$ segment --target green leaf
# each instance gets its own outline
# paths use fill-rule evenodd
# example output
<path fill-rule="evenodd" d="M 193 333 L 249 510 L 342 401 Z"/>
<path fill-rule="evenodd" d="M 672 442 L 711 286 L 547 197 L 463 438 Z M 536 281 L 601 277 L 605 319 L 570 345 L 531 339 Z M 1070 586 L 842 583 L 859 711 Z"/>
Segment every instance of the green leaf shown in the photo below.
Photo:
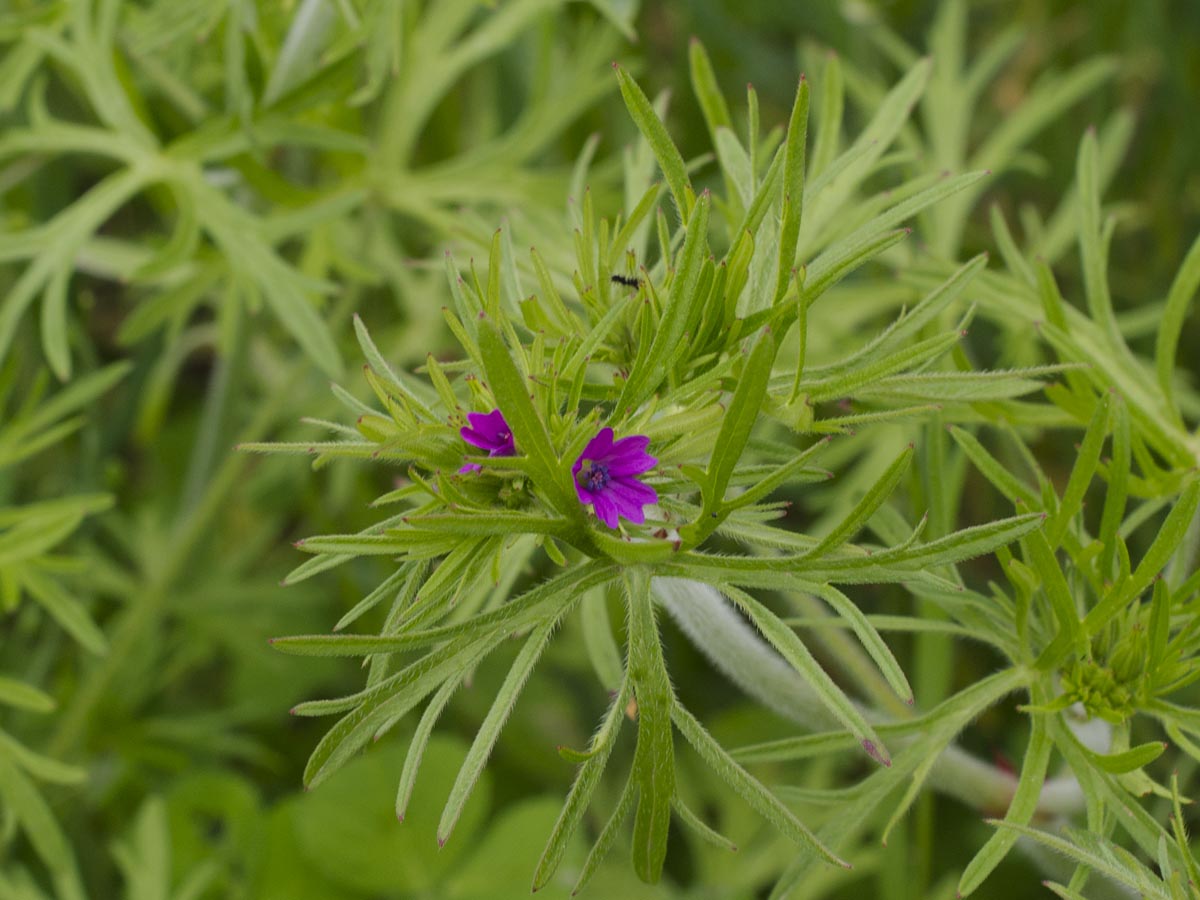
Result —
<path fill-rule="evenodd" d="M 722 590 L 747 616 L 763 636 L 804 679 L 812 689 L 821 703 L 853 734 L 867 754 L 884 766 L 891 766 L 890 755 L 879 736 L 860 711 L 820 665 L 797 635 L 769 609 L 745 592 L 726 585 Z"/>
<path fill-rule="evenodd" d="M 663 657 L 657 622 L 654 613 L 649 571 L 639 567 L 626 570 L 623 580 L 629 615 L 629 675 L 638 705 L 638 737 L 633 766 L 633 774 L 639 793 L 633 836 L 633 864 L 638 877 L 645 882 L 655 885 L 659 881 L 666 853 L 672 799 L 675 792 L 675 776 L 671 719 L 673 694 Z"/>
<path fill-rule="evenodd" d="M 724 508 L 731 512 L 759 502 L 767 497 L 774 491 L 799 475 L 816 454 L 828 447 L 831 437 L 826 437 L 819 440 L 787 462 L 772 471 L 764 477 L 758 478 L 745 490 L 725 503 Z"/>
<path fill-rule="evenodd" d="M 1160 579 L 1155 583 L 1152 598 L 1148 635 L 1149 639 L 1148 656 L 1151 668 L 1165 663 L 1165 655 L 1168 645 L 1171 622 L 1171 592 L 1165 579 Z"/>
<path fill-rule="evenodd" d="M 1008 500 L 1014 503 L 1019 501 L 1031 506 L 1039 505 L 1037 494 L 1014 475 L 1004 466 L 992 456 L 972 434 L 957 426 L 951 426 L 950 431 L 952 436 L 975 466 Z"/>
<path fill-rule="evenodd" d="M 128 200 L 155 179 L 148 167 L 124 168 L 103 179 L 38 231 L 38 253 L 0 303 L 0 359 L 7 359 L 20 320 L 29 306 L 46 288 L 48 282 L 58 273 L 73 271 L 75 258 L 84 242 Z M 55 343 L 53 352 L 60 376 L 64 374 L 62 352 L 62 332 L 49 335 Z"/>
<path fill-rule="evenodd" d="M 677 794 L 673 802 L 673 808 L 681 823 L 694 832 L 701 840 L 714 847 L 732 852 L 736 852 L 738 848 L 733 842 L 703 821 Z"/>
<path fill-rule="evenodd" d="M 909 401 L 934 401 L 944 403 L 973 403 L 1013 399 L 1043 390 L 1046 384 L 1034 378 L 1048 373 L 1045 368 L 1011 371 L 906 373 L 888 376 L 863 386 L 856 391 L 857 396 L 863 398 Z M 1048 371 L 1061 371 L 1056 367 Z"/>
<path fill-rule="evenodd" d="M 81 767 L 70 765 L 32 751 L 4 732 L 0 730 L 0 751 L 7 752 L 13 761 L 34 778 L 52 784 L 72 786 L 81 784 L 87 780 L 87 771 Z"/>
<path fill-rule="evenodd" d="M 865 583 L 908 580 L 937 567 L 958 562 L 991 552 L 1016 540 L 1041 525 L 1044 519 L 1042 513 L 1032 513 L 999 520 L 959 531 L 933 541 L 911 547 L 898 547 L 868 555 L 864 553 L 813 559 L 806 555 L 771 557 L 711 557 L 693 552 L 681 553 L 671 565 L 679 565 L 689 573 L 686 577 L 726 579 L 732 583 L 787 587 L 794 584 L 793 574 L 805 574 L 809 580 L 824 580 L 834 583 Z M 778 572 L 783 577 L 771 578 Z"/>
<path fill-rule="evenodd" d="M 1129 600 L 1140 595 L 1164 569 L 1186 534 L 1200 504 L 1200 479 L 1192 479 L 1182 493 L 1149 547 L 1129 579 L 1114 586 L 1107 596 L 1088 613 L 1083 622 L 1084 633 L 1093 635 L 1123 609 Z"/>
<path fill-rule="evenodd" d="M 662 183 L 657 182 L 650 185 L 629 215 L 611 244 L 608 265 L 610 269 L 616 268 L 621 258 L 629 249 L 646 217 L 656 208 L 664 187 Z"/>
<path fill-rule="evenodd" d="M 108 652 L 108 642 L 103 632 L 90 616 L 82 602 L 65 591 L 56 581 L 37 569 L 26 567 L 22 575 L 22 581 L 35 601 L 45 609 L 65 631 L 83 647 L 95 655 L 102 655 Z"/>
<path fill-rule="evenodd" d="M 736 763 L 726 750 L 718 744 L 696 718 L 679 703 L 674 702 L 671 714 L 676 726 L 705 762 L 753 808 L 783 834 L 798 845 L 811 851 L 824 861 L 843 868 L 850 868 L 850 864 L 841 859 L 821 843 L 809 829 L 778 799 L 757 780 Z"/>
<path fill-rule="evenodd" d="M 306 353 L 328 376 L 337 377 L 342 367 L 340 355 L 333 337 L 313 301 L 314 288 L 329 290 L 329 285 L 308 279 L 281 258 L 275 250 L 260 236 L 256 220 L 197 175 L 187 181 L 188 189 L 197 201 L 197 213 L 202 224 L 231 266 L 263 298 L 275 317 Z"/>
<path fill-rule="evenodd" d="M 635 798 L 636 773 L 631 772 L 621 793 L 616 805 L 598 837 L 583 865 L 572 892 L 572 896 L 579 894 L 595 873 L 599 866 L 607 856 L 621 831 Z"/>
<path fill-rule="evenodd" d="M 49 806 L 32 781 L 9 760 L 6 754 L 0 753 L 0 797 L 3 797 L 5 807 L 24 831 L 37 854 L 53 873 L 60 874 L 74 866 L 70 847 Z"/>
<path fill-rule="evenodd" d="M 547 884 L 561 863 L 569 842 L 578 828 L 594 794 L 615 744 L 621 726 L 629 696 L 629 682 L 623 682 L 613 699 L 601 725 L 591 741 L 588 754 L 579 769 L 535 871 L 532 890 L 538 891 Z"/>
<path fill-rule="evenodd" d="M 473 510 L 469 513 L 443 513 L 409 517 L 404 520 L 418 531 L 441 532 L 474 536 L 531 534 L 563 535 L 571 525 L 566 519 L 526 513 L 485 510 Z M 405 529 L 390 529 L 386 534 L 403 534 Z"/>
<path fill-rule="evenodd" d="M 823 88 L 818 109 L 817 135 L 812 155 L 811 172 L 816 175 L 822 174 L 829 166 L 837 151 L 844 106 L 843 80 L 841 64 L 837 54 L 830 53 L 826 56 L 821 78 Z"/>
<path fill-rule="evenodd" d="M 805 294 L 814 298 L 821 292 L 809 290 L 809 283 L 823 284 L 828 281 L 830 272 L 843 271 L 851 260 L 860 260 L 854 266 L 861 265 L 864 251 L 876 245 L 883 234 L 929 207 L 971 187 L 987 176 L 987 172 L 972 172 L 940 179 L 931 186 L 902 201 L 835 242 L 817 256 L 808 267 Z"/>
<path fill-rule="evenodd" d="M 616 404 L 618 414 L 627 414 L 635 410 L 659 385 L 665 375 L 668 362 L 683 341 L 687 321 L 692 317 L 693 305 L 703 300 L 696 292 L 704 262 L 708 254 L 707 231 L 711 199 L 706 191 L 699 199 L 687 223 L 687 231 L 676 272 L 671 283 L 666 304 L 648 350 L 639 356 Z"/>
<path fill-rule="evenodd" d="M 803 245 L 813 235 L 820 234 L 875 167 L 879 159 L 896 138 L 907 121 L 913 107 L 925 89 L 932 66 L 930 59 L 924 59 L 914 65 L 886 96 L 868 125 L 849 148 L 822 173 L 825 183 L 824 189 L 818 190 L 815 181 L 810 192 L 801 240 Z"/>
<path fill-rule="evenodd" d="M 718 128 L 732 129 L 733 125 L 727 105 L 717 83 L 710 59 L 703 44 L 696 38 L 692 38 L 689 45 L 689 69 L 691 82 L 711 137 L 715 139 L 715 135 Z"/>
<path fill-rule="evenodd" d="M 1071 521 L 1082 507 L 1084 496 L 1096 470 L 1109 425 L 1109 403 L 1107 397 L 1102 397 L 1096 405 L 1096 409 L 1086 431 L 1057 511 L 1047 525 L 1046 536 L 1051 548 L 1058 547 Z"/>
<path fill-rule="evenodd" d="M 171 848 L 167 805 L 161 796 L 151 796 L 143 802 L 125 838 L 114 845 L 113 852 L 127 884 L 127 897 L 139 900 L 164 900 L 170 896 L 171 872 Z"/>
<path fill-rule="evenodd" d="M 593 667 L 604 686 L 610 691 L 615 690 L 624 680 L 624 665 L 619 648 L 613 635 L 607 607 L 607 592 L 603 590 L 594 590 L 582 601 L 581 620 L 585 645 Z"/>
<path fill-rule="evenodd" d="M 804 388 L 813 402 L 831 400 L 855 394 L 865 386 L 880 381 L 893 374 L 919 366 L 944 354 L 961 340 L 961 333 L 956 331 L 941 334 L 909 345 L 841 373 L 805 384 Z"/>
<path fill-rule="evenodd" d="M 38 713 L 45 713 L 53 711 L 56 707 L 56 702 L 54 698 L 35 687 L 18 680 L 4 676 L 0 676 L 0 703 L 12 707 Z"/>
<path fill-rule="evenodd" d="M 1200 235 L 1191 246 L 1173 281 L 1167 296 L 1166 305 L 1162 313 L 1156 342 L 1155 357 L 1159 385 L 1170 406 L 1174 404 L 1172 381 L 1175 377 L 1177 349 L 1185 320 L 1193 298 L 1200 287 Z"/>
<path fill-rule="evenodd" d="M 395 812 L 398 822 L 404 822 L 416 783 L 419 770 L 435 726 L 444 709 L 461 683 L 458 679 L 450 679 L 433 695 L 422 714 L 409 745 L 401 772 L 396 792 Z"/>
<path fill-rule="evenodd" d="M 937 320 L 950 305 L 959 298 L 980 272 L 985 269 L 988 259 L 986 254 L 981 254 L 964 264 L 928 294 L 909 311 L 899 317 L 875 338 L 824 370 L 834 374 L 857 368 L 861 363 L 872 361 L 886 349 L 891 349 L 918 339 L 928 324 Z"/>
<path fill-rule="evenodd" d="M 1089 129 L 1081 142 L 1077 164 L 1077 176 L 1081 207 L 1081 217 L 1079 237 L 1086 297 L 1090 315 L 1106 336 L 1113 350 L 1125 347 L 1112 305 L 1107 276 L 1107 254 L 1102 244 L 1099 187 L 1097 169 L 1097 141 L 1094 129 Z"/>
<path fill-rule="evenodd" d="M 732 130 L 722 127 L 717 130 L 714 140 L 718 160 L 723 173 L 730 184 L 731 196 L 740 198 L 744 204 L 752 202 L 754 194 L 753 181 L 753 173 L 748 155 Z"/>
<path fill-rule="evenodd" d="M 1167 743 L 1154 741 L 1141 744 L 1123 752 L 1107 754 L 1097 753 L 1083 746 L 1084 753 L 1090 761 L 1105 772 L 1118 775 L 1137 771 L 1157 759 L 1167 748 Z"/>
<path fill-rule="evenodd" d="M 528 678 L 550 639 L 561 615 L 551 615 L 548 620 L 533 631 L 523 645 L 499 690 L 495 699 L 478 731 L 451 790 L 438 827 L 438 846 L 444 846 L 483 771 L 502 730 Z"/>
<path fill-rule="evenodd" d="M 479 344 L 490 386 L 512 430 L 517 448 L 527 455 L 534 467 L 535 483 L 547 496 L 556 510 L 571 518 L 579 520 L 581 507 L 570 485 L 566 483 L 567 475 L 553 447 L 550 436 L 530 397 L 529 384 L 516 365 L 496 325 L 489 318 L 479 321 Z"/>
<path fill-rule="evenodd" d="M 544 834 L 553 824 L 559 804 L 557 796 L 543 795 L 506 804 L 489 817 L 487 833 L 481 838 L 472 839 L 470 853 L 462 865 L 456 867 L 444 886 L 435 891 L 433 895 L 458 900 L 487 900 L 491 898 L 528 896 L 527 878 L 537 862 L 538 845 L 530 836 Z M 552 896 L 565 896 L 566 880 L 560 880 L 555 884 L 558 889 Z M 573 860 L 582 856 L 580 842 L 576 841 L 571 847 Z"/>
<path fill-rule="evenodd" d="M 560 617 L 568 612 L 584 591 L 609 579 L 612 572 L 602 564 L 591 563 L 578 566 L 544 582 L 500 609 L 477 617 L 474 621 L 445 628 L 469 630 L 442 631 L 445 643 L 425 656 L 370 688 L 348 697 L 302 704 L 294 709 L 297 714 L 318 715 L 351 711 L 332 727 L 311 754 L 305 773 L 305 783 L 314 786 L 327 778 L 373 737 L 378 726 L 410 710 L 448 678 L 463 675 L 500 644 L 510 634 L 516 618 L 507 609 L 519 603 L 518 615 L 531 615 L 541 604 L 557 599 L 555 614 Z"/>
<path fill-rule="evenodd" d="M 734 469 L 741 457 L 761 410 L 763 399 L 766 393 L 777 348 L 773 335 L 768 328 L 759 334 L 748 357 L 716 439 L 707 470 L 704 511 L 702 515 L 716 511 L 723 504 L 725 492 Z"/>
<path fill-rule="evenodd" d="M 1131 462 L 1131 427 L 1129 407 L 1122 397 L 1115 397 L 1112 402 L 1113 424 L 1112 459 L 1108 466 L 1109 478 L 1104 500 L 1098 537 L 1102 547 L 1099 565 L 1100 576 L 1105 580 L 1113 578 L 1113 562 L 1117 545 L 1118 529 L 1125 513 L 1126 502 Z"/>
<path fill-rule="evenodd" d="M 824 254 L 808 267 L 802 292 L 806 305 L 810 305 L 819 297 L 849 274 L 904 239 L 911 233 L 909 228 L 873 235 L 870 239 L 856 244 L 835 256 Z"/>
<path fill-rule="evenodd" d="M 909 444 L 882 474 L 859 501 L 825 537 L 802 558 L 818 558 L 839 547 L 851 539 L 889 498 L 906 471 L 913 455 L 913 447 Z"/>
<path fill-rule="evenodd" d="M 1031 719 L 1031 735 L 1014 795 L 1004 820 L 1004 825 L 1021 826 L 1027 825 L 1035 813 L 1046 774 L 1053 745 L 1047 733 L 1045 716 L 1033 715 Z M 967 865 L 959 881 L 958 895 L 964 897 L 974 892 L 1009 852 L 1017 841 L 1018 833 L 1014 830 L 1002 830 L 993 834 Z"/>
<path fill-rule="evenodd" d="M 995 203 L 990 207 L 989 214 L 993 236 L 1006 266 L 1013 273 L 1029 284 L 1036 285 L 1037 279 L 1028 261 L 1018 248 L 1010 230 L 1000 205 Z"/>
<path fill-rule="evenodd" d="M 796 258 L 796 249 L 802 223 L 809 102 L 809 84 L 802 74 L 798 87 L 788 126 L 784 152 L 784 165 L 781 189 L 781 207 L 783 212 L 779 242 L 779 253 L 774 302 L 778 303 L 785 293 L 791 278 Z"/>
<path fill-rule="evenodd" d="M 614 63 L 620 91 L 632 119 L 648 143 L 671 190 L 681 221 L 689 221 L 696 198 L 690 184 L 685 163 L 678 149 L 670 137 L 665 127 L 636 81 L 626 73 L 624 69 Z"/>
<path fill-rule="evenodd" d="M 406 399 L 431 422 L 442 421 L 440 417 L 395 373 L 373 341 L 365 324 L 356 313 L 353 318 L 356 336 L 360 347 L 371 369 L 398 396 Z"/>
<path fill-rule="evenodd" d="M 1152 900 L 1173 900 L 1161 881 L 1129 852 L 1100 836 L 1074 829 L 1065 829 L 1071 840 L 1009 821 L 991 820 L 991 824 L 1013 832 L 1015 837 L 1024 836 L 1067 857 L 1078 864 L 1089 867 L 1105 877 L 1127 887 L 1140 896 Z"/>
<path fill-rule="evenodd" d="M 1080 619 L 1074 596 L 1050 545 L 1043 531 L 1033 531 L 1026 537 L 1026 545 L 1029 551 L 1029 561 L 1041 582 L 1043 590 L 1057 624 L 1057 634 L 1070 645 L 1076 645 L 1081 635 Z"/>
<path fill-rule="evenodd" d="M 1064 111 L 1115 73 L 1118 67 L 1112 59 L 1096 58 L 1082 63 L 1061 76 L 1047 78 L 1041 81 L 1014 112 L 1005 118 L 980 145 L 970 161 L 972 168 L 989 168 L 997 171 L 1009 167 L 1020 148 L 1047 125 L 1055 121 Z"/>
<path fill-rule="evenodd" d="M 336 12 L 333 5 L 323 0 L 304 0 L 292 17 L 288 32 L 270 73 L 262 97 L 262 105 L 269 106 L 294 87 L 316 73 L 319 67 L 319 55 L 330 37 L 332 28 L 336 21 Z"/>
<path fill-rule="evenodd" d="M 846 620 L 890 686 L 900 698 L 910 705 L 914 702 L 914 694 L 901 667 L 882 637 L 868 618 L 852 600 L 830 585 L 807 585 L 797 588 L 818 595 L 840 616 Z"/>

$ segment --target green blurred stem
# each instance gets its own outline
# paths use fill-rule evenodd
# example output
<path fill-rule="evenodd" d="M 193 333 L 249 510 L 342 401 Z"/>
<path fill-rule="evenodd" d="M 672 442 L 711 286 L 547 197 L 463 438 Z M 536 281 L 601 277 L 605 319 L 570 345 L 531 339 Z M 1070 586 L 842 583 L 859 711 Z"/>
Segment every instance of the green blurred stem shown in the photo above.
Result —
<path fill-rule="evenodd" d="M 175 532 L 185 529 L 193 511 L 201 500 L 215 456 L 228 402 L 230 385 L 234 382 L 242 359 L 243 337 L 241 304 L 234 299 L 222 312 L 230 318 L 227 327 L 221 330 L 227 335 L 225 352 L 217 354 L 215 366 L 210 377 L 197 436 L 192 448 L 176 520 Z"/>
<path fill-rule="evenodd" d="M 714 588 L 682 579 L 659 579 L 652 582 L 660 602 L 681 628 L 712 663 L 747 694 L 780 715 L 812 731 L 839 729 L 838 723 L 799 674 L 776 654 Z M 952 744 L 941 755 L 929 775 L 929 786 L 974 808 L 990 813 L 1007 808 L 1017 785 L 1015 776 L 981 761 Z M 1068 816 L 1084 810 L 1083 790 L 1072 776 L 1047 779 L 1039 799 L 1038 814 L 1042 816 Z"/>

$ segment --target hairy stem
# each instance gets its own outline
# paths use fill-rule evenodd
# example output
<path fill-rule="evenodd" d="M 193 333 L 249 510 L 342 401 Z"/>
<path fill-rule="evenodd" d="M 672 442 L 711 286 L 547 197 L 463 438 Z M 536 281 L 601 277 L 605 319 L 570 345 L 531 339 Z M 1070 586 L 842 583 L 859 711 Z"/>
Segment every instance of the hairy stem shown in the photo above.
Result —
<path fill-rule="evenodd" d="M 840 727 L 803 678 L 774 652 L 714 588 L 689 580 L 660 578 L 653 581 L 656 594 L 668 612 L 694 644 L 706 654 L 716 668 L 756 700 L 782 716 L 810 730 L 832 730 Z M 991 815 L 1006 809 L 1016 787 L 1015 776 L 978 759 L 952 744 L 943 751 L 929 776 L 929 786 Z M 1068 816 L 1084 809 L 1083 792 L 1073 777 L 1065 776 L 1046 780 L 1038 804 L 1038 816 Z"/>

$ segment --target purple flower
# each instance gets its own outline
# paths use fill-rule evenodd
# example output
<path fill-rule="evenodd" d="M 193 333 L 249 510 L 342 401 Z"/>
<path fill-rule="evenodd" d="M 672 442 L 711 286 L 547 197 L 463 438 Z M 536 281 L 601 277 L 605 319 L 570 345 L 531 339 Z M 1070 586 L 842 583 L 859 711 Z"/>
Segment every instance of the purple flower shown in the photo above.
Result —
<path fill-rule="evenodd" d="M 645 452 L 649 442 L 649 437 L 637 435 L 626 437 L 614 442 L 612 428 L 605 427 L 586 446 L 572 468 L 577 495 L 582 504 L 592 506 L 598 518 L 608 527 L 614 529 L 618 527 L 618 515 L 636 524 L 645 522 L 643 507 L 657 502 L 657 493 L 653 488 L 643 484 L 635 477 L 653 468 L 658 460 Z"/>
<path fill-rule="evenodd" d="M 461 428 L 460 433 L 465 442 L 477 448 L 488 451 L 488 457 L 509 456 L 515 455 L 515 446 L 510 428 L 499 408 L 489 413 L 467 413 L 469 425 Z M 459 471 L 460 473 L 475 472 L 481 469 L 481 465 L 467 462 Z"/>

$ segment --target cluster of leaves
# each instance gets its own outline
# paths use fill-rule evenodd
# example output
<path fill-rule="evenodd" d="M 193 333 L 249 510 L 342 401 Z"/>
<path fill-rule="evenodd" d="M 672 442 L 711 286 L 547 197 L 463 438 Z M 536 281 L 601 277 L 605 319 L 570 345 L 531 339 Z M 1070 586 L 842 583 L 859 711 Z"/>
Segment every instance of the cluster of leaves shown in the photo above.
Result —
<path fill-rule="evenodd" d="M 1070 166 L 1044 139 L 1127 63 L 1100 57 L 1033 77 L 1037 53 L 1020 26 L 1000 27 L 972 54 L 966 2 L 941 2 L 921 53 L 863 3 L 831 13 L 856 17 L 849 54 L 800 45 L 805 80 L 784 100 L 773 83 L 732 112 L 703 44 L 685 51 L 700 118 L 637 85 L 661 82 L 675 59 L 671 16 L 647 15 L 647 53 L 610 72 L 639 10 L 623 0 L 507 2 L 17 0 L 0 14 L 0 596 L 9 629 L 0 649 L 0 895 L 30 900 L 92 896 L 169 897 L 501 896 L 587 884 L 595 895 L 660 896 L 688 879 L 727 896 L 823 896 L 876 871 L 881 898 L 998 891 L 1013 847 L 1023 847 L 1060 897 L 1105 896 L 1106 886 L 1172 900 L 1193 896 L 1200 878 L 1185 827 L 1190 778 L 1200 767 L 1196 690 L 1199 397 L 1186 373 L 1185 320 L 1200 279 L 1199 241 L 1159 302 L 1119 230 L 1142 212 L 1101 202 L 1136 134 L 1126 108 L 1083 137 L 1074 182 L 1049 209 L 1012 203 L 1030 180 Z M 571 465 L 601 427 L 647 437 L 656 460 L 646 524 L 606 529 L 577 497 Z M 459 435 L 468 413 L 496 409 L 513 428 L 516 455 L 480 459 Z M 956 844 L 930 837 L 937 791 L 993 818 Z M 337 659 L 289 659 L 265 648 L 266 635 L 321 630 L 340 615 L 333 633 L 275 639 L 289 654 L 363 659 L 365 687 Z M 1027 743 L 1013 774 L 962 749 Z M 366 462 L 311 477 L 281 452 Z M 709 698 L 722 674 L 750 698 L 721 714 Z M 312 557 L 277 586 L 292 559 L 280 536 L 321 533 L 298 542 Z M 314 742 L 303 794 L 278 796 Z M 632 814 L 632 868 L 609 859 Z M 606 149 L 632 118 L 640 136 L 619 155 Z M 455 244 L 443 265 L 417 263 L 446 240 Z M 365 380 L 343 378 L 343 361 L 362 356 Z M 704 1 L 677 15 L 712 16 Z"/>
<path fill-rule="evenodd" d="M 14 640 L 33 644 L 47 617 L 87 653 L 102 654 L 108 650 L 106 638 L 75 593 L 74 584 L 85 570 L 83 559 L 61 553 L 61 545 L 91 516 L 109 509 L 113 498 L 104 494 L 79 494 L 0 508 L 0 581 L 3 613 L 16 619 L 10 629 Z M 85 770 L 36 752 L 0 726 L 0 794 L 10 825 L 23 829 L 40 856 L 49 863 L 59 893 L 68 897 L 78 890 L 65 837 L 37 783 L 76 786 L 86 778 Z M 0 468 L 9 472 L 38 453 L 43 453 L 81 428 L 85 420 L 81 410 L 111 389 L 127 373 L 128 366 L 117 364 L 78 380 L 67 388 L 47 397 L 49 379 L 44 377 L 18 402 L 13 396 L 17 383 L 17 368 L 9 364 L 0 401 L 6 423 L 0 428 Z M 58 703 L 35 683 L 0 674 L 0 705 L 39 717 L 53 712 Z M 28 659 L 31 675 L 41 668 L 37 660 Z"/>
<path fill-rule="evenodd" d="M 440 321 L 403 297 L 442 288 L 406 261 L 451 232 L 471 246 L 501 208 L 540 230 L 568 187 L 571 169 L 554 144 L 611 87 L 605 67 L 629 22 L 603 2 L 594 13 L 540 0 L 486 10 L 472 2 L 124 3 L 107 0 L 21 0 L 0 12 L 0 378 L 5 406 L 0 425 L 0 578 L 5 618 L 0 742 L 1 894 L 22 898 L 116 896 L 123 880 L 131 896 L 229 896 L 240 890 L 263 896 L 250 843 L 180 835 L 210 814 L 244 837 L 255 829 L 243 800 L 267 774 L 287 765 L 277 714 L 330 671 L 287 672 L 263 652 L 265 636 L 304 621 L 316 628 L 320 594 L 300 593 L 289 611 L 272 602 L 285 563 L 273 548 L 288 524 L 337 505 L 338 491 L 315 503 L 284 465 L 256 465 L 226 448 L 320 406 L 324 386 L 315 373 L 341 371 L 349 308 L 378 304 L 403 315 L 387 346 L 402 357 L 439 342 Z M 193 766 L 250 767 L 253 774 L 230 775 L 206 803 L 189 801 L 180 774 Z M 496 91 L 519 101 L 519 113 L 501 109 Z"/>
<path fill-rule="evenodd" d="M 429 734 L 450 697 L 483 659 L 516 633 L 524 641 L 465 759 L 442 816 L 438 840 L 447 840 L 551 634 L 577 604 L 611 703 L 587 751 L 561 750 L 580 769 L 534 876 L 535 889 L 550 879 L 612 756 L 626 705 L 635 700 L 637 734 L 629 778 L 576 883 L 582 887 L 634 808 L 633 861 L 640 878 L 655 883 L 662 873 L 670 818 L 722 842 L 675 793 L 673 727 L 746 801 L 807 850 L 785 873 L 776 893 L 790 891 L 814 859 L 843 863 L 836 851 L 895 787 L 909 781 L 892 823 L 909 807 L 958 731 L 1015 689 L 1029 693 L 1033 734 L 1003 825 L 965 868 L 958 891 L 971 893 L 1006 855 L 1037 810 L 1052 753 L 1057 747 L 1081 784 L 1093 831 L 1133 816 L 1130 836 L 1177 874 L 1196 866 L 1185 843 L 1160 845 L 1161 828 L 1131 798 L 1153 783 L 1141 770 L 1162 753 L 1161 742 L 1130 747 L 1128 728 L 1116 728 L 1102 753 L 1083 745 L 1063 714 L 1076 705 L 1121 727 L 1135 709 L 1163 716 L 1174 736 L 1190 729 L 1196 713 L 1161 699 L 1192 682 L 1195 618 L 1171 620 L 1197 587 L 1158 581 L 1153 605 L 1140 600 L 1182 543 L 1200 498 L 1187 454 L 1131 437 L 1126 403 L 1097 399 L 1098 357 L 1062 352 L 1060 365 L 978 372 L 960 346 L 966 323 L 948 315 L 987 264 L 982 256 L 947 274 L 875 339 L 818 367 L 807 358 L 813 305 L 850 274 L 905 239 L 900 224 L 948 197 L 965 197 L 988 172 L 933 178 L 917 174 L 880 196 L 861 193 L 929 81 L 930 64 L 922 60 L 885 97 L 859 138 L 837 153 L 840 102 L 824 102 L 813 161 L 807 159 L 809 87 L 802 79 L 782 139 L 761 139 L 752 89 L 747 141 L 736 137 L 703 48 L 692 45 L 693 86 L 712 133 L 726 195 L 701 194 L 654 107 L 623 69 L 616 72 L 627 107 L 659 165 L 666 185 L 636 185 L 624 216 L 597 219 L 589 194 L 580 207 L 570 305 L 537 251 L 520 264 L 498 231 L 484 276 L 447 264 L 455 301 L 445 318 L 462 346 L 462 360 L 425 363 L 432 388 L 392 370 L 358 322 L 369 381 L 384 412 L 350 401 L 357 428 L 329 442 L 253 445 L 243 449 L 376 459 L 406 465 L 407 481 L 375 502 L 403 509 L 357 534 L 308 538 L 296 546 L 317 555 L 289 577 L 296 582 L 362 555 L 396 558 L 397 570 L 338 623 L 339 630 L 376 605 L 387 604 L 379 634 L 287 637 L 274 645 L 291 653 L 364 657 L 371 673 L 362 692 L 298 705 L 298 715 L 342 714 L 310 758 L 305 782 L 314 786 L 430 697 L 400 776 L 397 811 L 402 816 Z M 855 742 L 887 767 L 842 792 L 836 817 L 816 834 L 710 736 L 672 691 L 653 610 L 654 585 L 669 579 L 718 589 L 792 668 L 838 731 L 744 750 L 751 760 L 804 758 Z M 852 631 L 894 700 L 913 703 L 913 691 L 875 624 L 837 585 L 891 582 L 939 608 L 946 631 L 991 645 L 1009 666 L 917 716 L 880 728 L 824 671 L 795 630 L 746 589 L 807 596 Z M 784 511 L 775 492 L 827 477 L 812 465 L 829 442 L 812 436 L 891 425 L 932 416 L 936 452 L 944 458 L 944 424 L 961 450 L 1017 506 L 1016 515 L 957 532 L 948 526 L 955 491 L 943 489 L 933 537 L 887 504 L 915 452 L 904 447 L 820 535 L 770 525 Z M 590 519 L 572 491 L 570 464 L 600 426 L 649 436 L 657 459 L 658 513 L 617 535 Z M 1094 136 L 1081 152 L 1078 223 L 1090 309 L 1074 339 L 1104 333 L 1103 272 Z M 469 409 L 500 409 L 512 427 L 518 456 L 485 459 L 482 475 L 453 476 L 467 448 L 456 435 Z M 1155 502 L 1134 525 L 1170 505 L 1170 514 L 1135 568 L 1122 537 L 1131 452 L 1157 476 Z M 1088 423 L 1076 466 L 1061 499 L 1021 442 L 1020 430 L 1064 426 Z M 989 454 L 971 431 L 980 421 L 1003 426 L 1035 468 L 1040 489 L 1030 488 Z M 1088 537 L 1080 512 L 1109 430 L 1117 435 L 1100 535 Z M 969 590 L 956 563 L 997 550 L 1016 594 Z M 987 152 L 1005 160 L 1039 121 L 1100 76 L 1092 73 L 1037 100 L 1024 129 Z M 1070 345 L 1063 303 L 1043 262 L 1044 335 L 1059 349 Z M 1171 356 L 1194 279 L 1189 260 L 1170 301 L 1159 352 Z M 538 547 L 565 571 L 518 592 L 519 575 Z M 624 600 L 626 648 L 618 648 L 602 597 L 610 589 Z M 1140 370 L 1113 323 L 1105 350 L 1122 373 Z M 888 617 L 891 630 L 928 631 L 921 617 Z M 938 227 L 956 244 L 964 211 L 950 212 Z M 850 543 L 868 526 L 884 545 Z M 524 298 L 522 274 L 533 274 L 539 289 Z M 1093 866 L 1081 858 L 1070 892 Z M 654 215 L 658 244 L 639 228 Z M 1044 388 L 1050 404 L 1019 400 Z M 796 350 L 789 361 L 778 355 L 783 337 Z M 1063 574 L 1060 548 L 1080 574 Z M 1061 372 L 1066 385 L 1042 382 Z"/>

